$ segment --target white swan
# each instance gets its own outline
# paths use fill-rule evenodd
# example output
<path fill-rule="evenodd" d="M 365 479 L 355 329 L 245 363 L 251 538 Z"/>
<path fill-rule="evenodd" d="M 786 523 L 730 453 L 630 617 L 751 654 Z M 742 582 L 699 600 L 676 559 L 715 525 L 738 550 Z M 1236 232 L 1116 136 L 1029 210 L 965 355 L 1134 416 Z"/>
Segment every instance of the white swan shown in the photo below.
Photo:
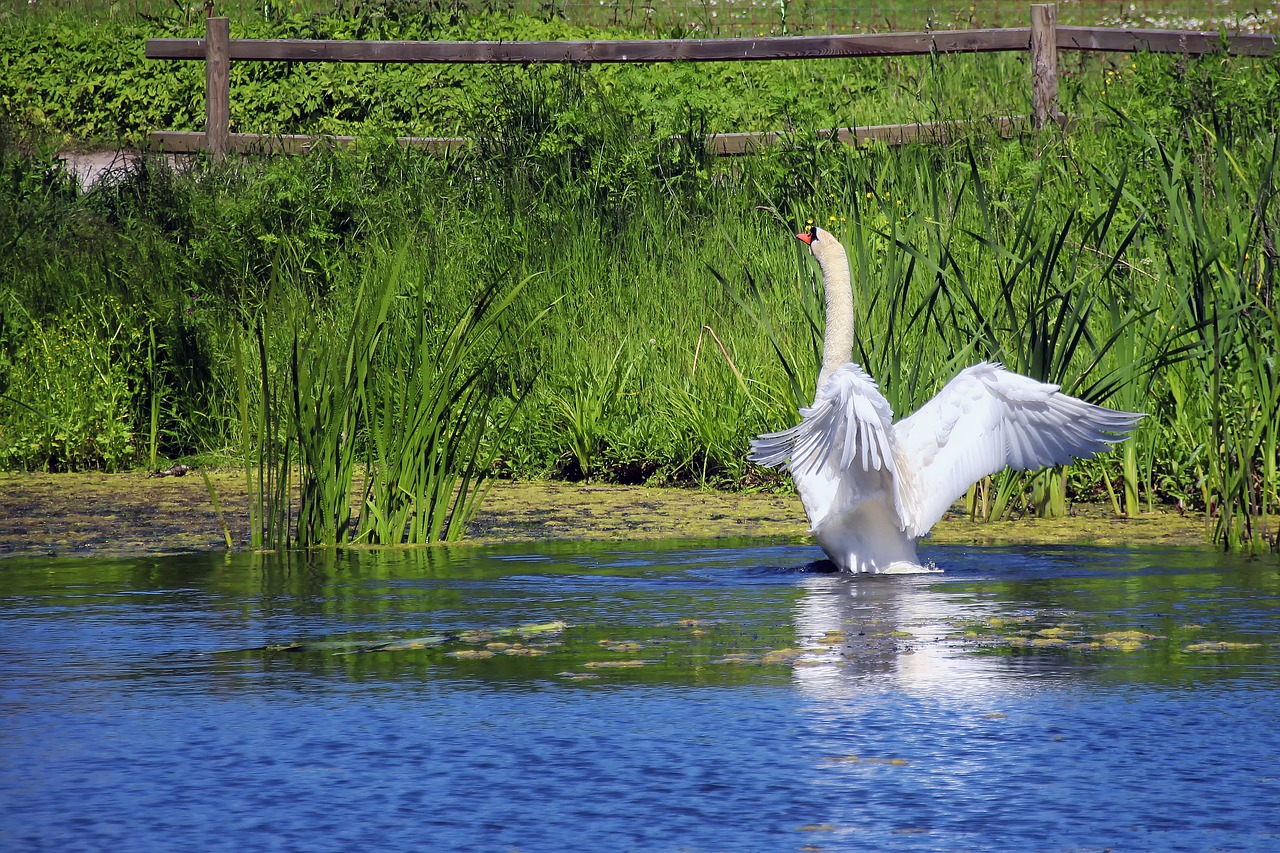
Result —
<path fill-rule="evenodd" d="M 997 363 L 979 363 L 960 372 L 936 396 L 911 416 L 894 424 L 892 409 L 872 378 L 852 361 L 854 313 L 848 258 L 838 238 L 816 226 L 796 237 L 806 243 L 821 267 L 826 303 L 823 361 L 813 406 L 800 409 L 801 422 L 788 430 L 761 435 L 751 442 L 750 460 L 766 466 L 786 468 L 793 476 L 815 539 L 841 571 L 878 573 L 921 571 L 915 545 L 973 483 L 1004 468 L 1034 469 L 1092 457 L 1122 440 L 1145 415 L 1109 410 L 1060 393 L 1059 388 L 1009 371 Z"/>

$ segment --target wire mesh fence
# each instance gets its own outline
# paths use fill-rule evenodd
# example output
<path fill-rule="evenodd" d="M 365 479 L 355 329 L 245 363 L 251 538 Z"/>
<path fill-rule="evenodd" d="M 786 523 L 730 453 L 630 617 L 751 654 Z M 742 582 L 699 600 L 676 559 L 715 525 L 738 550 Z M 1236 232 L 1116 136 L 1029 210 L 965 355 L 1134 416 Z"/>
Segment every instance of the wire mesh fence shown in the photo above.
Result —
<path fill-rule="evenodd" d="M 519 15 L 597 27 L 618 28 L 665 37 L 737 37 L 1025 26 L 1029 18 L 1029 0 L 976 0 L 947 3 L 930 0 L 216 0 L 210 3 L 175 0 L 0 0 L 0 17 L 19 18 L 70 14 L 90 17 L 195 21 L 212 11 L 236 21 L 258 20 L 339 11 L 358 12 L 371 6 L 396 5 L 454 17 L 480 14 Z M 1270 33 L 1280 32 L 1280 0 L 1066 0 L 1057 4 L 1059 24 Z"/>

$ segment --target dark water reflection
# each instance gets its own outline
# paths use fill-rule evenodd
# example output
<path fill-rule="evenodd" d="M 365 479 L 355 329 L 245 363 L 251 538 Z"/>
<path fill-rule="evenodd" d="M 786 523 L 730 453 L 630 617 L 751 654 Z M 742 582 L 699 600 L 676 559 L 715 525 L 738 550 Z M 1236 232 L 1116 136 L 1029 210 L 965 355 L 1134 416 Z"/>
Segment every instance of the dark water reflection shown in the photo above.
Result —
<path fill-rule="evenodd" d="M 523 851 L 1024 850 L 1280 850 L 1280 684 L 1276 636 L 1280 594 L 1277 566 L 1203 551 L 1092 549 L 932 549 L 945 574 L 857 579 L 805 571 L 814 549 L 713 543 L 382 551 L 333 556 L 196 555 L 128 561 L 7 560 L 0 568 L 0 848 L 18 850 L 519 850 Z"/>

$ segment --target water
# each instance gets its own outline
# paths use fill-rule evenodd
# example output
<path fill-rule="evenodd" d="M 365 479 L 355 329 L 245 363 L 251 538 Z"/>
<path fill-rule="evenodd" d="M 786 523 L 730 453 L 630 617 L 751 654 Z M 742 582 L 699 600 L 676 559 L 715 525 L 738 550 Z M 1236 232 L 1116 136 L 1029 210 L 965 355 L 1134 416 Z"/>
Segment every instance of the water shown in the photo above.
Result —
<path fill-rule="evenodd" d="M 1280 850 L 1280 729 L 1277 565 L 1201 551 L 925 548 L 946 574 L 853 579 L 805 570 L 819 552 L 800 546 L 649 543 L 377 552 L 286 559 L 244 554 L 114 560 L 12 559 L 0 562 L 0 844 L 6 850 L 786 851 Z"/>

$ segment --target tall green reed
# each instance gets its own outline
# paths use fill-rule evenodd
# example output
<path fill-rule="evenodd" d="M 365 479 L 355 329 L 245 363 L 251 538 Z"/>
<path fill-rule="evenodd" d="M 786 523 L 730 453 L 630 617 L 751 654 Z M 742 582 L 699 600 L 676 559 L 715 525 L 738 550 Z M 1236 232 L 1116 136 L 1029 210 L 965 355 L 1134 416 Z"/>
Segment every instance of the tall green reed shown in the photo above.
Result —
<path fill-rule="evenodd" d="M 389 264 L 371 263 L 358 289 L 347 321 L 307 316 L 295 316 L 290 351 L 288 387 L 291 393 L 289 431 L 296 437 L 300 467 L 300 495 L 295 543 L 302 546 L 335 546 L 346 543 L 354 536 L 352 503 L 359 434 L 368 421 L 367 392 L 403 268 L 403 250 Z"/>
<path fill-rule="evenodd" d="M 359 539 L 386 544 L 460 539 L 488 489 L 494 462 L 528 389 L 502 383 L 502 362 L 546 312 L 524 323 L 508 323 L 508 312 L 530 279 L 509 283 L 501 276 L 483 284 L 472 305 L 450 325 L 434 326 L 428 281 L 407 274 L 403 251 L 392 266 L 404 303 L 394 318 L 388 341 L 361 393 L 368 414 L 367 483 L 361 503 L 364 511 Z"/>
<path fill-rule="evenodd" d="M 293 500 L 294 467 L 293 463 L 294 433 L 283 426 L 280 413 L 286 402 L 281 386 L 285 383 L 269 354 L 266 321 L 261 315 L 250 319 L 248 328 L 238 327 L 231 332 L 233 370 L 235 374 L 240 458 L 244 469 L 250 544 L 254 549 L 287 547 L 293 540 L 294 507 Z"/>
<path fill-rule="evenodd" d="M 1204 146 L 1194 154 L 1181 142 L 1167 143 L 1138 128 L 1155 156 L 1156 176 L 1169 208 L 1161 238 L 1163 271 L 1179 296 L 1181 324 L 1194 332 L 1198 351 L 1187 369 L 1172 376 L 1173 422 L 1201 464 L 1201 487 L 1213 540 L 1226 548 L 1277 548 L 1272 514 L 1277 506 L 1276 450 L 1280 421 L 1280 394 L 1276 356 L 1280 348 L 1280 329 L 1274 295 L 1276 272 L 1276 236 L 1280 231 L 1280 205 L 1276 197 L 1277 166 L 1280 161 L 1280 135 L 1266 139 L 1258 157 L 1247 166 L 1210 131 L 1202 129 Z"/>
<path fill-rule="evenodd" d="M 510 308 L 527 284 L 498 277 L 481 287 L 469 306 L 458 312 L 438 299 L 421 252 L 405 241 L 397 250 L 384 246 L 370 252 L 359 284 L 345 302 L 340 296 L 321 302 L 271 293 L 252 329 L 258 386 L 254 394 L 238 336 L 235 345 L 247 486 L 251 492 L 253 544 L 268 547 L 339 547 L 356 543 L 419 543 L 460 538 L 484 496 L 496 455 L 527 388 L 519 380 L 503 381 L 502 364 L 544 312 L 523 323 L 507 323 Z"/>

